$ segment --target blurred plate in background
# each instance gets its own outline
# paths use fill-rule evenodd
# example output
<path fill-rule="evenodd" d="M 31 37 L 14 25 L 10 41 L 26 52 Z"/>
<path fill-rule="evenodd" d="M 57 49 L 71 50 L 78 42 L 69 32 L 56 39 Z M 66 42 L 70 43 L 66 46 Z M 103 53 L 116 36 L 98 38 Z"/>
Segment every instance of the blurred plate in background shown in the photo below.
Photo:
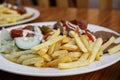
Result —
<path fill-rule="evenodd" d="M 4 24 L 0 25 L 0 27 L 4 27 L 16 25 L 24 23 L 29 22 L 33 20 L 34 20 L 40 16 L 40 12 L 37 10 L 33 8 L 27 7 L 24 8 L 28 11 L 26 12 L 29 13 L 34 14 L 30 17 L 25 19 L 12 23 Z"/>

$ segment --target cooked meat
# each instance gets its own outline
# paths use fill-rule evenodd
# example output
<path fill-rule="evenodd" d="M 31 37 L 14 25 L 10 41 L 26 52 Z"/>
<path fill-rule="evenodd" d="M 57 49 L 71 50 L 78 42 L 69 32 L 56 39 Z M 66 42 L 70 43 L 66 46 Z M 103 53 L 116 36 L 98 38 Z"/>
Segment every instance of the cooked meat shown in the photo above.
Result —
<path fill-rule="evenodd" d="M 87 25 L 86 23 L 82 21 L 72 20 L 73 21 L 69 21 L 73 24 L 78 25 L 80 29 L 84 30 L 88 29 L 87 28 L 86 24 Z"/>
<path fill-rule="evenodd" d="M 94 33 L 93 34 L 97 37 L 101 37 L 105 43 L 111 36 L 114 36 L 116 38 L 120 36 L 116 34 L 111 32 L 102 31 L 98 31 Z"/>
<path fill-rule="evenodd" d="M 58 29 L 59 28 L 62 35 L 63 29 L 63 24 L 61 22 L 57 22 L 54 26 L 54 29 Z"/>
<path fill-rule="evenodd" d="M 72 30 L 78 32 L 79 32 L 79 30 L 83 31 L 82 30 L 84 31 L 88 29 L 87 28 L 85 24 L 83 22 L 75 20 L 71 20 L 73 21 L 61 21 L 57 22 L 54 26 L 54 29 L 58 29 L 59 27 L 61 34 L 68 33 L 70 33 L 68 32 Z M 66 32 L 65 33 L 65 31 L 66 31 Z"/>

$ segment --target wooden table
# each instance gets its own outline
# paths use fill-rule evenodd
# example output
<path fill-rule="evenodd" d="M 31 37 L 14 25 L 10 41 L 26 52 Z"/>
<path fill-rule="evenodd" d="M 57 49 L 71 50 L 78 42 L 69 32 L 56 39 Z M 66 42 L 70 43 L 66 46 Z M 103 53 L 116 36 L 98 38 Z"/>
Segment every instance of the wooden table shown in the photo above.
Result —
<path fill-rule="evenodd" d="M 31 22 L 31 23 L 34 22 L 52 21 L 67 20 L 74 20 L 72 19 L 82 20 L 88 23 L 96 24 L 97 25 L 104 26 L 111 29 L 116 31 L 116 32 L 120 33 L 120 10 L 116 11 L 116 10 L 101 11 L 97 9 L 84 9 L 68 8 L 47 8 L 37 7 L 33 7 L 39 10 L 41 14 L 37 19 Z M 120 60 L 119 62 L 104 69 L 93 72 L 88 73 L 84 74 L 71 76 L 61 77 L 36 77 L 26 76 L 18 75 L 10 73 L 4 72 L 5 71 L 0 71 L 0 80 L 120 80 Z"/>

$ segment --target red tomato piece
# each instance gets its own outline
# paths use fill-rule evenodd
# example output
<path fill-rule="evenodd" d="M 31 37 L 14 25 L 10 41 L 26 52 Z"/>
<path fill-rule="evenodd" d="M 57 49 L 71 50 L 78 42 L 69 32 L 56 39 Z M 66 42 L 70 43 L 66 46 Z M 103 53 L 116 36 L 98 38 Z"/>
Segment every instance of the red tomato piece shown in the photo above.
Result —
<path fill-rule="evenodd" d="M 18 37 L 22 37 L 23 35 L 23 30 L 21 29 L 14 29 L 12 30 L 11 31 L 11 37 L 13 38 Z"/>

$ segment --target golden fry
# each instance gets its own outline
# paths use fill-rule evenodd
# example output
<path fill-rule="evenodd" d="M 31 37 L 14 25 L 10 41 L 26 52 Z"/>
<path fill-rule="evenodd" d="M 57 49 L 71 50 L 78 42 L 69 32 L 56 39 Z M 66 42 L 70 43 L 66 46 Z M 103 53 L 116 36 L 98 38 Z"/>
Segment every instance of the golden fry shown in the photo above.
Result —
<path fill-rule="evenodd" d="M 74 68 L 81 67 L 89 65 L 89 64 L 87 59 L 89 55 L 89 53 L 82 53 L 80 57 L 77 61 L 70 62 L 68 63 L 59 63 L 58 66 L 59 69 L 67 69 Z"/>
<path fill-rule="evenodd" d="M 16 62 L 17 60 L 18 59 L 10 54 L 6 54 L 5 57 L 6 58 L 11 61 Z"/>
<path fill-rule="evenodd" d="M 18 57 L 25 54 L 34 54 L 35 52 L 31 50 L 25 50 L 27 51 L 23 51 L 12 53 L 11 55 L 14 57 Z"/>
<path fill-rule="evenodd" d="M 92 51 L 93 47 L 95 43 L 96 42 L 92 42 L 90 39 L 89 41 L 89 51 Z"/>
<path fill-rule="evenodd" d="M 50 55 L 54 52 L 56 44 L 57 44 L 57 42 L 53 44 L 49 47 L 48 52 L 49 56 Z"/>
<path fill-rule="evenodd" d="M 50 56 L 47 54 L 46 54 L 41 57 L 45 58 L 43 59 L 48 62 L 52 60 L 51 56 Z"/>
<path fill-rule="evenodd" d="M 73 61 L 75 62 L 63 63 L 59 63 L 58 66 L 59 69 L 67 69 L 80 67 L 87 66 L 88 65 L 88 61 Z"/>
<path fill-rule="evenodd" d="M 74 51 L 78 49 L 79 48 L 75 45 L 70 44 L 66 44 L 62 46 L 61 45 L 60 49 L 66 49 L 64 50 Z"/>
<path fill-rule="evenodd" d="M 64 63 L 73 61 L 70 59 L 72 58 L 68 56 L 64 56 L 64 57 L 56 59 L 52 61 L 47 63 L 46 66 L 51 67 L 57 67 L 59 63 Z"/>
<path fill-rule="evenodd" d="M 43 48 L 38 51 L 37 50 L 37 54 L 39 54 L 41 56 L 45 55 L 47 53 L 48 49 L 49 48 L 45 47 Z"/>
<path fill-rule="evenodd" d="M 97 60 L 101 60 L 100 59 L 103 54 L 103 51 L 101 47 L 100 50 L 99 50 L 95 59 Z"/>
<path fill-rule="evenodd" d="M 75 39 L 70 39 L 72 40 L 67 43 L 68 44 L 75 45 Z"/>
<path fill-rule="evenodd" d="M 40 60 L 40 57 L 36 57 L 38 58 L 31 58 L 23 61 L 22 64 L 25 65 L 33 65 L 38 61 Z"/>
<path fill-rule="evenodd" d="M 80 49 L 80 50 L 84 52 L 88 52 L 88 51 L 82 42 L 78 35 L 79 34 L 77 34 L 73 31 L 69 32 L 74 36 L 76 43 Z"/>
<path fill-rule="evenodd" d="M 67 54 L 69 52 L 66 50 L 58 50 L 60 51 L 55 51 L 51 56 L 54 58 L 56 58 L 61 55 L 63 54 Z"/>
<path fill-rule="evenodd" d="M 79 61 L 82 61 L 87 60 L 90 54 L 91 53 L 82 53 L 80 59 L 79 57 Z"/>
<path fill-rule="evenodd" d="M 33 51 L 37 51 L 42 48 L 49 46 L 57 42 L 62 40 L 65 36 L 58 36 L 45 42 L 31 48 Z"/>
<path fill-rule="evenodd" d="M 76 60 L 80 59 L 78 58 L 83 54 L 80 52 L 71 52 L 67 54 L 69 55 L 67 56 L 70 56 L 72 60 L 72 61 Z"/>
<path fill-rule="evenodd" d="M 41 58 L 33 65 L 36 67 L 40 67 L 44 66 L 44 60 L 45 59 Z"/>
<path fill-rule="evenodd" d="M 111 54 L 113 54 L 119 51 L 120 51 L 120 44 L 118 44 L 118 45 L 113 47 L 113 48 L 108 49 L 108 53 Z"/>
<path fill-rule="evenodd" d="M 21 63 L 25 60 L 35 57 L 37 57 L 37 55 L 31 54 L 27 55 L 23 55 L 21 56 L 17 59 L 17 63 Z"/>
<path fill-rule="evenodd" d="M 53 35 L 48 38 L 48 40 L 52 39 L 58 36 L 59 36 L 60 32 L 60 29 L 57 29 L 53 34 Z"/>
<path fill-rule="evenodd" d="M 115 41 L 115 37 L 112 36 L 107 42 L 102 45 L 102 47 L 103 51 Z"/>
<path fill-rule="evenodd" d="M 68 43 L 71 39 L 72 38 L 66 37 L 62 40 L 62 44 Z"/>
<path fill-rule="evenodd" d="M 103 41 L 102 38 L 98 38 L 95 42 L 93 48 L 92 53 L 89 58 L 90 59 L 88 59 L 90 64 L 94 61 L 99 50 L 102 45 Z"/>
<path fill-rule="evenodd" d="M 80 38 L 87 49 L 89 51 L 90 51 L 89 48 L 89 41 L 90 40 L 86 39 L 86 35 L 81 35 Z"/>

